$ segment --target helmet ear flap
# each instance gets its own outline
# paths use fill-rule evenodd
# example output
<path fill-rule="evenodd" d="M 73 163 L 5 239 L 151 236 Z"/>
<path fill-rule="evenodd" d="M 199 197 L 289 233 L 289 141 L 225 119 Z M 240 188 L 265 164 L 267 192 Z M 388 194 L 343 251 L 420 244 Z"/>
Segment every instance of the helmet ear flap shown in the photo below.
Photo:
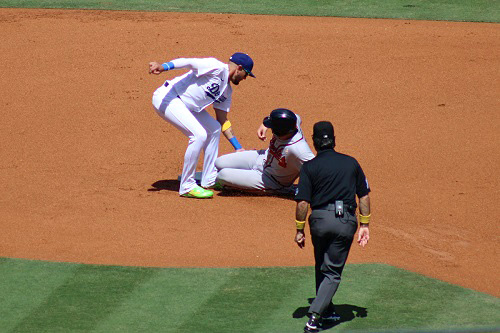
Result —
<path fill-rule="evenodd" d="M 270 116 L 268 116 L 263 119 L 263 125 L 267 127 L 268 128 L 272 128 L 272 121 Z"/>

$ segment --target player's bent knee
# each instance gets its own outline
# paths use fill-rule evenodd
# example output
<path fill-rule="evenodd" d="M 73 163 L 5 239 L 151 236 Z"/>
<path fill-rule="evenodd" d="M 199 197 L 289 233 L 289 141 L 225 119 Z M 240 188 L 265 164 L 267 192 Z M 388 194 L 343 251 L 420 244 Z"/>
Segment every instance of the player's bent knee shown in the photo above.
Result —
<path fill-rule="evenodd" d="M 194 133 L 191 139 L 194 142 L 206 142 L 206 141 L 208 137 L 207 133 L 204 131 L 202 132 Z"/>
<path fill-rule="evenodd" d="M 226 168 L 230 168 L 234 167 L 234 162 L 231 155 L 235 153 L 231 153 L 229 154 L 223 155 L 218 157 L 215 162 L 215 167 L 219 170 Z"/>
<path fill-rule="evenodd" d="M 217 170 L 218 171 L 220 172 L 222 168 L 222 167 L 221 163 L 222 164 L 220 160 L 220 158 L 217 158 L 215 161 L 215 166 Z"/>
<path fill-rule="evenodd" d="M 217 182 L 221 183 L 223 185 L 228 185 L 232 183 L 229 180 L 229 175 L 228 170 L 222 169 L 218 172 L 217 177 Z M 217 164 L 217 161 L 216 162 Z"/>

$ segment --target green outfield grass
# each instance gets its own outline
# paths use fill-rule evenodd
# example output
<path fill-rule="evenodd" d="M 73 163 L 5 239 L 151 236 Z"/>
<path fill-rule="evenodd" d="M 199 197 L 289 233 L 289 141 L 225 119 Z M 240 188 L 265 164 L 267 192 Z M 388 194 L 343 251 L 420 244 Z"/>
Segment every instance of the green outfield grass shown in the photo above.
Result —
<path fill-rule="evenodd" d="M 0 7 L 60 8 L 72 8 L 120 10 L 200 12 L 284 15 L 327 16 L 373 18 L 393 18 L 462 21 L 489 22 L 500 22 L 500 1 L 486 0 L 435 0 L 431 1 L 419 0 L 383 0 L 378 1 L 368 0 L 277 0 L 196 0 L 73 0 L 0 0 Z"/>
<path fill-rule="evenodd" d="M 314 275 L 312 267 L 248 268 L 151 268 L 68 264 L 3 258 L 0 262 L 0 314 L 0 331 L 7 332 L 300 332 L 305 322 L 309 299 L 314 297 Z M 334 299 L 343 320 L 327 331 L 438 329 L 491 328 L 497 326 L 500 331 L 500 303 L 497 298 L 382 264 L 351 264 L 346 267 L 343 281 Z"/>

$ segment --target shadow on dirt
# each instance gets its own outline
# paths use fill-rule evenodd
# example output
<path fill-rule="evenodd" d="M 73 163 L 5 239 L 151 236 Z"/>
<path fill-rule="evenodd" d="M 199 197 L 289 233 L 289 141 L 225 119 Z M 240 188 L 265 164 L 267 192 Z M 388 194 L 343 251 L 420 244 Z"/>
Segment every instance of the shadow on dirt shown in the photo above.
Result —
<path fill-rule="evenodd" d="M 217 196 L 226 197 L 273 197 L 283 199 L 294 200 L 294 196 L 290 194 L 279 194 L 270 192 L 266 192 L 258 191 L 259 192 L 246 191 L 235 189 L 226 188 L 221 191 L 215 191 Z M 166 180 L 159 180 L 153 183 L 147 191 L 151 192 L 162 191 L 169 191 L 178 192 L 180 185 L 180 180 L 168 179 Z"/>
<path fill-rule="evenodd" d="M 178 180 L 168 179 L 170 180 L 160 180 L 155 182 L 151 185 L 152 187 L 148 190 L 149 192 L 160 191 L 164 190 L 178 192 L 180 183 Z"/>
<path fill-rule="evenodd" d="M 283 199 L 294 200 L 294 196 L 293 195 L 275 194 L 277 193 L 264 192 L 260 191 L 258 192 L 246 191 L 234 189 L 225 189 L 216 193 L 218 194 L 216 195 L 223 197 L 271 197 Z"/>

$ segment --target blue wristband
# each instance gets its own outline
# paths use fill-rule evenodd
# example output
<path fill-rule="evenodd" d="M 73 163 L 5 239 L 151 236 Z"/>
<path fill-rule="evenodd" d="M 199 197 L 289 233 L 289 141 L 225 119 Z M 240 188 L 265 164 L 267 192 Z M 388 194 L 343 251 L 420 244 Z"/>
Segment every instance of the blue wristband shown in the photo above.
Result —
<path fill-rule="evenodd" d="M 242 147 L 240 143 L 238 142 L 237 138 L 233 136 L 229 141 L 233 146 L 235 149 L 236 150 L 241 149 Z"/>
<path fill-rule="evenodd" d="M 174 69 L 174 64 L 171 62 L 166 62 L 168 63 L 163 63 L 162 66 L 166 72 L 167 71 L 173 69 Z"/>

